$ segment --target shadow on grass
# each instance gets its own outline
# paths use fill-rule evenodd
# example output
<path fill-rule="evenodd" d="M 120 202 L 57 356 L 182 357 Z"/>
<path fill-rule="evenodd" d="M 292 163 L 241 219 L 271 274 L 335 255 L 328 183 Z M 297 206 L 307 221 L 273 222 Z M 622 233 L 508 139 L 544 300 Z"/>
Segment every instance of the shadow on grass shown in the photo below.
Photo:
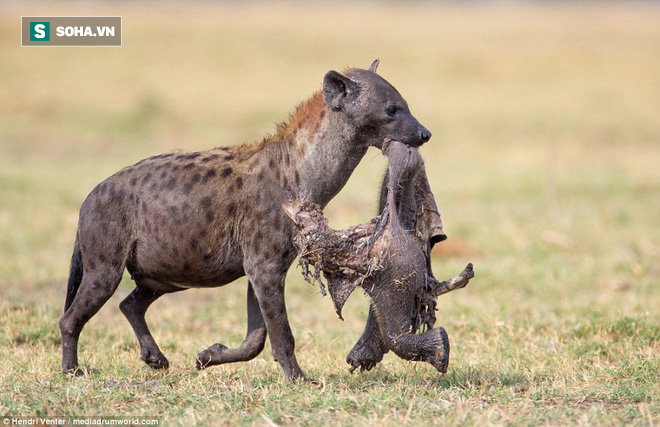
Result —
<path fill-rule="evenodd" d="M 529 387 L 529 381 L 522 373 L 512 372 L 502 372 L 469 367 L 464 369 L 453 369 L 440 378 L 430 381 L 441 387 L 448 388 L 473 389 L 496 387 L 501 388 L 511 388 L 517 391 L 526 391 Z"/>
<path fill-rule="evenodd" d="M 494 388 L 509 389 L 515 392 L 523 392 L 529 389 L 530 385 L 529 380 L 523 373 L 515 372 L 502 372 L 471 367 L 464 368 L 450 368 L 449 372 L 443 375 L 429 370 L 414 369 L 409 373 L 404 374 L 389 372 L 382 368 L 376 368 L 373 372 L 355 373 L 348 377 L 344 375 L 329 375 L 326 380 L 335 384 L 346 383 L 349 387 L 362 390 L 381 386 L 397 386 L 403 383 L 419 385 L 431 388 L 473 390 L 473 391 Z"/>

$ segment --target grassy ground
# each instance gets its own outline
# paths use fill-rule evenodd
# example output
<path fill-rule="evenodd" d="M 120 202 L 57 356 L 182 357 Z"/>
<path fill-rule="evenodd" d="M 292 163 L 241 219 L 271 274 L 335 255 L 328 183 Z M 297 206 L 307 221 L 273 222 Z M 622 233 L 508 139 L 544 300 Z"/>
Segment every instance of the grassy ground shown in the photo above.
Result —
<path fill-rule="evenodd" d="M 652 425 L 660 422 L 660 78 L 660 7 L 648 4 L 498 6 L 373 3 L 250 3 L 140 5 L 3 3 L 0 7 L 0 376 L 0 415 L 157 415 L 166 425 L 270 424 L 395 425 L 455 424 L 627 424 Z M 168 372 L 153 372 L 139 360 L 136 341 L 116 305 L 133 288 L 127 278 L 114 298 L 90 323 L 81 337 L 81 362 L 92 371 L 86 378 L 70 378 L 60 375 L 59 319 L 79 206 L 90 189 L 109 174 L 146 156 L 177 148 L 196 149 L 257 140 L 317 88 L 326 70 L 369 65 L 376 56 L 381 58 L 380 73 L 399 88 L 434 137 L 422 150 L 449 237 L 437 250 L 433 267 L 439 278 L 454 276 L 469 260 L 475 263 L 477 278 L 464 290 L 442 297 L 439 320 L 449 333 L 453 352 L 449 372 L 441 377 L 429 366 L 404 362 L 389 353 L 374 372 L 350 375 L 343 360 L 365 324 L 368 300 L 357 292 L 344 308 L 344 323 L 337 319 L 330 300 L 302 280 L 295 267 L 289 273 L 287 300 L 301 366 L 322 385 L 289 384 L 267 350 L 253 362 L 194 371 L 194 355 L 214 342 L 237 345 L 245 329 L 245 279 L 222 289 L 186 292 L 161 299 L 147 315 L 156 338 L 173 365 Z M 123 48 L 20 48 L 20 15 L 123 15 Z M 378 151 L 370 151 L 343 192 L 327 208 L 333 226 L 340 227 L 367 220 L 374 213 L 379 176 L 385 164 Z"/>

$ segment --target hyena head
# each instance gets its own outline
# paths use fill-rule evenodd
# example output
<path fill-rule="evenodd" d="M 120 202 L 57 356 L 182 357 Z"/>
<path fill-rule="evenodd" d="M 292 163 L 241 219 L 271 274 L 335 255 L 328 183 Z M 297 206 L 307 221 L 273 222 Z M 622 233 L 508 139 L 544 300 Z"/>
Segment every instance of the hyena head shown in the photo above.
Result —
<path fill-rule="evenodd" d="M 334 71 L 330 71 L 324 76 L 323 89 L 324 100 L 333 111 L 345 113 L 346 118 L 356 129 L 357 134 L 362 136 L 367 144 L 380 148 L 385 140 L 395 140 L 416 148 L 431 139 L 431 132 L 419 123 L 417 119 L 412 115 L 406 102 L 397 90 L 383 78 L 376 74 L 376 69 L 380 60 L 376 60 L 368 70 L 358 69 L 350 69 L 344 74 Z"/>

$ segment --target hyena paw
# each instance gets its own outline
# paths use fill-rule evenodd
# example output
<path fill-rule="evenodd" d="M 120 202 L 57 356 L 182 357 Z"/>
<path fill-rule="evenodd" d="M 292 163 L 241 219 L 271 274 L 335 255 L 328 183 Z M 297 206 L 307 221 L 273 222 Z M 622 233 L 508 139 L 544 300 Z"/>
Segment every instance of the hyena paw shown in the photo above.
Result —
<path fill-rule="evenodd" d="M 222 362 L 218 362 L 219 354 L 225 351 L 229 348 L 221 343 L 216 343 L 207 349 L 203 351 L 197 356 L 196 361 L 196 368 L 199 370 L 221 363 Z"/>
<path fill-rule="evenodd" d="M 146 349 L 141 352 L 141 359 L 149 366 L 154 369 L 169 369 L 169 362 L 165 356 L 158 350 Z"/>

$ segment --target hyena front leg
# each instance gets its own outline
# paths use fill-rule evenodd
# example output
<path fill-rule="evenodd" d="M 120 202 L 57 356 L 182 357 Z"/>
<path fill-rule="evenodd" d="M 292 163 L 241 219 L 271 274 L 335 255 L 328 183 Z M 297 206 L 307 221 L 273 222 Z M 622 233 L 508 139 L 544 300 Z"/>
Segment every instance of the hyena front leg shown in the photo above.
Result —
<path fill-rule="evenodd" d="M 253 287 L 255 296 L 262 313 L 268 335 L 270 339 L 273 357 L 282 367 L 288 379 L 306 379 L 297 361 L 295 354 L 295 341 L 289 323 L 285 303 L 284 286 L 287 269 L 290 264 L 290 259 L 282 259 L 277 261 L 256 256 L 245 263 L 245 270 Z"/>

